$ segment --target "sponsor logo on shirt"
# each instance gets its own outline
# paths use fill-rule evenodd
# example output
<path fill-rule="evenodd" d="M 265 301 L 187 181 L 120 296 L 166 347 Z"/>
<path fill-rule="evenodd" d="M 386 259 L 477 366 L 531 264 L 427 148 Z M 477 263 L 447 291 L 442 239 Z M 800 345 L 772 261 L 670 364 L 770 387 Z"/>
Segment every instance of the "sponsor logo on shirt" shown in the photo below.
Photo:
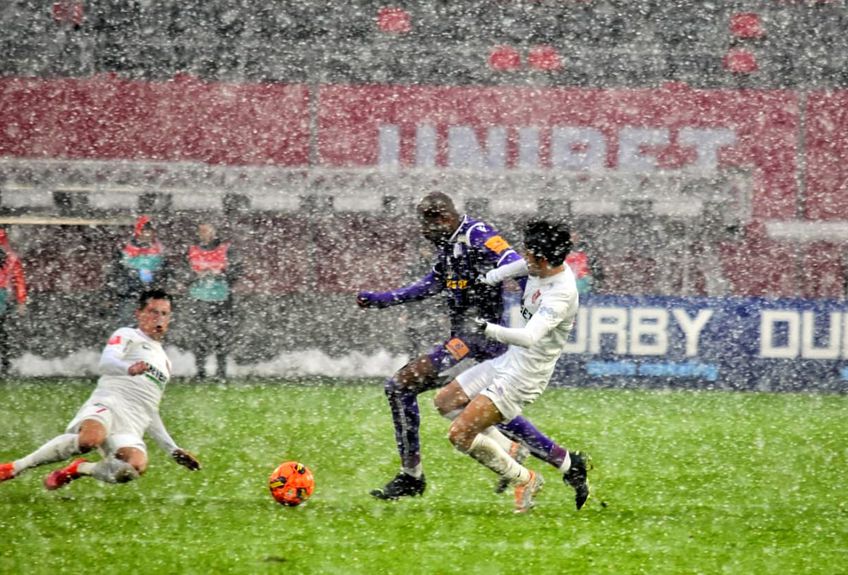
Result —
<path fill-rule="evenodd" d="M 120 335 L 114 335 L 108 340 L 107 345 L 116 345 L 120 344 L 122 340 Z"/>
<path fill-rule="evenodd" d="M 556 313 L 553 309 L 548 307 L 542 306 L 536 311 L 543 317 L 552 318 L 556 318 Z"/>
<path fill-rule="evenodd" d="M 446 287 L 449 289 L 466 289 L 468 286 L 468 280 L 462 279 L 460 280 L 446 280 Z"/>
<path fill-rule="evenodd" d="M 451 355 L 455 360 L 459 360 L 466 356 L 470 351 L 468 347 L 461 339 L 457 338 L 453 338 L 446 343 L 445 347 Z"/>
<path fill-rule="evenodd" d="M 500 254 L 504 251 L 511 248 L 509 245 L 501 236 L 498 235 L 490 237 L 484 244 L 486 247 L 497 254 Z"/>
<path fill-rule="evenodd" d="M 165 384 L 166 386 L 168 380 L 168 376 L 153 366 L 148 365 L 148 369 L 144 372 L 144 376 L 155 383 L 159 387 L 164 390 Z"/>

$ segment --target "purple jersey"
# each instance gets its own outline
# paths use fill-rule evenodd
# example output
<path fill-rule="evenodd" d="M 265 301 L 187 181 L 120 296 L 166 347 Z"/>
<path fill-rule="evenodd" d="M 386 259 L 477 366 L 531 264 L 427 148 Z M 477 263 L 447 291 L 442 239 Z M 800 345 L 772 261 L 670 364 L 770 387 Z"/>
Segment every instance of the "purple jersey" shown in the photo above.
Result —
<path fill-rule="evenodd" d="M 503 312 L 503 299 L 502 286 L 489 286 L 475 281 L 491 269 L 522 259 L 501 236 L 496 229 L 484 222 L 472 218 L 466 215 L 448 242 L 439 246 L 435 263 L 431 271 L 415 283 L 383 294 L 393 303 L 422 299 L 444 291 L 448 299 L 452 335 L 463 334 L 467 320 L 479 317 L 493 323 L 500 323 Z"/>

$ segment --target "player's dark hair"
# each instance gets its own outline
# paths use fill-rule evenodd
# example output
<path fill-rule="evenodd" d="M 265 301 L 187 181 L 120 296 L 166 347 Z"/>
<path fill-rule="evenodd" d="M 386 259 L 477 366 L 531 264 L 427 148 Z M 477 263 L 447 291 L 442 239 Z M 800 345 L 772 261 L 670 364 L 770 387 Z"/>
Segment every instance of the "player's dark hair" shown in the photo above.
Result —
<path fill-rule="evenodd" d="M 536 257 L 543 257 L 553 266 L 560 265 L 571 250 L 572 246 L 568 226 L 563 223 L 551 222 L 546 220 L 534 219 L 525 224 L 523 233 L 525 248 Z"/>
<path fill-rule="evenodd" d="M 163 299 L 173 303 L 172 296 L 164 290 L 160 289 L 150 289 L 152 290 L 147 290 L 141 293 L 138 300 L 138 309 L 140 310 L 144 309 L 150 300 Z"/>
<path fill-rule="evenodd" d="M 431 192 L 425 196 L 419 203 L 417 207 L 420 216 L 429 219 L 446 215 L 457 215 L 456 208 L 451 198 L 447 195 L 441 192 Z"/>

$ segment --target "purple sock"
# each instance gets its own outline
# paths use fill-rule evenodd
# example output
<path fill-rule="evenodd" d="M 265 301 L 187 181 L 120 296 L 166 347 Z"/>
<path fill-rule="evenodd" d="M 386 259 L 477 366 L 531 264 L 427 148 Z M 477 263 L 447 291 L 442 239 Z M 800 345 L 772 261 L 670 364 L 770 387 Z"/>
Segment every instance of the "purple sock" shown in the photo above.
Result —
<path fill-rule="evenodd" d="M 420 415 L 416 393 L 400 388 L 394 378 L 388 378 L 384 388 L 391 410 L 395 433 L 396 444 L 403 468 L 415 468 L 421 461 L 419 433 Z"/>
<path fill-rule="evenodd" d="M 565 448 L 561 447 L 535 427 L 531 422 L 522 416 L 518 416 L 509 422 L 497 426 L 503 433 L 512 439 L 521 441 L 529 448 L 532 455 L 548 463 L 558 469 L 563 463 L 568 452 Z"/>

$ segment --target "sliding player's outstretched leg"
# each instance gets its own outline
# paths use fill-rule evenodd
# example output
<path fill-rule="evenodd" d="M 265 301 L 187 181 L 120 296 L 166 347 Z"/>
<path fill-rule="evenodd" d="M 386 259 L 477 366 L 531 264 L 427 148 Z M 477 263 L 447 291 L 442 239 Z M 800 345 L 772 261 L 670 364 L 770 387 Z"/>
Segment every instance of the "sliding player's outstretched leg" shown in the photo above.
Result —
<path fill-rule="evenodd" d="M 67 466 L 53 471 L 44 477 L 43 483 L 45 489 L 50 491 L 59 489 L 70 483 L 81 476 L 79 469 L 80 464 L 87 463 L 87 460 L 81 458 L 75 460 Z"/>

